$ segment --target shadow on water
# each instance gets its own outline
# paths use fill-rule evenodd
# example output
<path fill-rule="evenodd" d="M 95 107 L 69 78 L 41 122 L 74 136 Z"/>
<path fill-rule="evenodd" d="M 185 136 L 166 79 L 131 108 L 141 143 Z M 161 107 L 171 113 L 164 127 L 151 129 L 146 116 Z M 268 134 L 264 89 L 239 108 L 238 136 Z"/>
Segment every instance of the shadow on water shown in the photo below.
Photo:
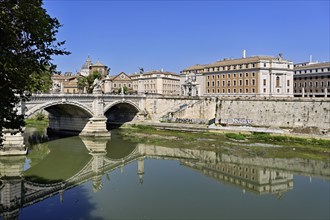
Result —
<path fill-rule="evenodd" d="M 29 127 L 25 129 L 24 136 L 24 142 L 27 147 L 32 146 L 37 144 L 44 143 L 49 141 L 56 140 L 62 138 L 70 137 L 79 135 L 79 133 L 77 132 L 55 132 L 46 128 L 39 128 Z"/>

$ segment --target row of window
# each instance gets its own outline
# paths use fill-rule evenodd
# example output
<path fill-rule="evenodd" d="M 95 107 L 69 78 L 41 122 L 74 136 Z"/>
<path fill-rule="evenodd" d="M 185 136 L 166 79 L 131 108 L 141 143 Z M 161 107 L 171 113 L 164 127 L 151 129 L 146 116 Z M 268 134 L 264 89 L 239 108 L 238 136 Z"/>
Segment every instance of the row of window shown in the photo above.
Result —
<path fill-rule="evenodd" d="M 298 77 L 294 79 L 297 80 L 302 80 L 305 79 L 303 80 L 312 79 L 319 79 L 319 77 L 321 78 L 320 79 L 328 78 L 329 80 L 330 76 L 330 75 L 326 75 L 328 76 L 318 76 L 302 77 Z"/>
<path fill-rule="evenodd" d="M 220 71 L 231 70 L 247 68 L 252 68 L 256 67 L 256 64 L 254 63 L 250 63 L 252 64 L 247 64 L 233 65 L 223 66 L 215 67 L 205 68 L 204 71 L 207 72 Z"/>
<path fill-rule="evenodd" d="M 224 79 L 222 82 L 222 87 L 229 86 L 237 86 L 237 82 L 236 80 L 230 81 L 232 80 L 228 80 L 226 84 L 226 82 Z M 211 84 L 213 88 L 214 86 L 215 88 L 215 81 L 210 82 L 209 80 L 207 83 L 207 87 L 210 87 Z M 251 86 L 255 86 L 256 85 L 256 81 L 257 80 L 253 79 L 251 81 Z M 238 80 L 238 86 L 243 86 L 243 80 Z M 245 86 L 249 86 L 249 81 L 247 78 L 245 81 Z M 217 87 L 220 87 L 220 82 L 218 79 L 217 83 Z M 232 81 L 232 85 L 231 83 Z"/>
<path fill-rule="evenodd" d="M 316 89 L 315 92 L 312 91 L 314 90 L 310 89 L 309 92 L 312 93 L 318 93 L 320 91 L 322 93 L 324 93 L 326 90 L 329 94 L 330 92 L 330 88 L 326 89 L 327 90 L 323 89 L 320 90 Z M 303 90 L 295 90 L 293 91 L 296 93 L 299 91 L 299 93 L 302 93 Z M 309 90 L 305 89 L 304 92 L 307 93 L 308 91 Z"/>
<path fill-rule="evenodd" d="M 318 69 L 314 69 L 304 70 L 300 70 L 294 71 L 294 74 L 311 73 L 324 72 L 328 71 L 329 73 L 330 69 L 330 68 L 322 68 Z"/>
<path fill-rule="evenodd" d="M 213 90 L 207 89 L 207 93 L 232 93 L 236 94 L 237 92 L 239 93 L 243 93 L 244 90 L 246 94 L 247 93 L 251 93 L 249 92 L 255 93 L 256 91 L 256 89 L 255 88 L 249 89 L 250 88 L 245 88 L 245 90 L 241 89 L 242 88 L 238 89 L 234 88 L 235 89 L 230 90 L 232 89 L 221 89 L 223 90 L 217 89 L 211 89 Z"/>
<path fill-rule="evenodd" d="M 117 84 L 115 82 L 113 85 L 114 88 L 117 88 Z M 121 88 L 122 86 L 122 85 L 120 82 L 118 85 L 118 88 Z M 125 83 L 124 82 L 123 87 L 127 87 L 127 84 Z M 131 88 L 131 83 L 129 83 L 128 86 L 128 88 Z"/>
<path fill-rule="evenodd" d="M 308 82 L 302 82 L 304 83 L 300 82 L 299 84 L 296 82 L 294 83 L 294 87 L 297 87 L 298 84 L 300 88 L 301 87 L 307 87 L 308 84 L 310 86 L 308 87 L 313 87 L 313 83 L 315 86 L 315 87 L 319 87 L 317 86 L 324 87 L 326 85 L 328 87 L 330 87 L 330 81 L 326 81 L 328 82 L 326 83 L 323 81 L 320 82 L 316 81 L 314 83 L 310 81 L 311 82 L 306 83 Z"/>
<path fill-rule="evenodd" d="M 212 79 L 218 78 L 219 80 L 220 76 L 221 75 L 223 79 L 224 78 L 227 76 L 227 78 L 231 78 L 231 75 L 234 79 L 235 78 L 238 76 L 240 78 L 242 78 L 244 75 L 244 73 L 240 73 L 236 74 L 237 73 L 233 73 L 231 74 L 219 74 L 217 75 L 207 76 L 207 79 L 210 79 L 212 76 Z M 250 76 L 255 77 L 255 72 L 250 73 L 246 72 L 245 75 L 245 77 L 249 77 Z"/>

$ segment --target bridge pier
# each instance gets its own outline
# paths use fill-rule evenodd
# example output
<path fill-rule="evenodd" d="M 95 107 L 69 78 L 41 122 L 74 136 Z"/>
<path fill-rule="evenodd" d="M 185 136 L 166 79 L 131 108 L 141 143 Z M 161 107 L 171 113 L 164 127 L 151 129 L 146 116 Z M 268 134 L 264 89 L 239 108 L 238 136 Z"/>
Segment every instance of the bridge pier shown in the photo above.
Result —
<path fill-rule="evenodd" d="M 1 148 L 0 152 L 0 156 L 13 155 L 26 155 L 27 153 L 27 149 L 24 144 L 24 140 L 23 133 L 19 131 L 16 131 L 8 129 L 4 129 L 3 132 L 3 139 L 4 137 L 3 145 Z"/>
<path fill-rule="evenodd" d="M 110 137 L 111 135 L 110 131 L 107 130 L 106 125 L 106 121 L 107 121 L 106 117 L 98 116 L 97 117 L 93 117 L 89 119 L 89 120 L 79 135 L 81 136 L 85 136 L 104 137 Z"/>
<path fill-rule="evenodd" d="M 23 179 L 22 175 L 25 158 L 25 156 L 12 156 L 10 157 L 4 157 L 0 158 L 0 192 L 1 202 L 0 211 L 2 219 L 18 219 L 19 215 L 20 208 L 22 203 Z"/>

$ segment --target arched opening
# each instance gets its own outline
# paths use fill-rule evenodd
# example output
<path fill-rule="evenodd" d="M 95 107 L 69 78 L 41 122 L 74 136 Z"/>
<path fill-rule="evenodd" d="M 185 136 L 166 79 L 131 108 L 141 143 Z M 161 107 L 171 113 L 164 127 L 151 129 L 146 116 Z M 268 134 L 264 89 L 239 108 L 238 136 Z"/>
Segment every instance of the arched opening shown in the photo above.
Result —
<path fill-rule="evenodd" d="M 276 78 L 276 87 L 280 87 L 280 77 L 278 75 Z"/>
<path fill-rule="evenodd" d="M 57 105 L 50 106 L 44 109 L 49 113 L 49 122 L 48 131 L 51 132 L 73 134 L 79 134 L 84 128 L 89 120 L 92 116 L 93 115 L 82 108 L 75 105 L 69 104 L 59 104 Z"/>
<path fill-rule="evenodd" d="M 92 114 L 82 107 L 72 104 L 60 104 L 54 103 L 41 108 L 30 115 L 28 115 L 28 118 L 36 118 L 41 114 L 45 115 L 42 117 L 48 117 L 48 128 L 46 124 L 47 131 L 41 130 L 43 129 L 33 127 L 26 129 L 25 138 L 28 144 L 33 144 L 46 141 L 50 138 L 52 139 L 61 137 L 66 136 L 78 135 L 84 128 L 89 120 L 92 116 Z"/>
<path fill-rule="evenodd" d="M 110 130 L 119 127 L 126 122 L 133 121 L 139 111 L 134 105 L 127 103 L 118 103 L 109 108 L 106 112 L 105 115 L 107 118 L 107 129 Z"/>

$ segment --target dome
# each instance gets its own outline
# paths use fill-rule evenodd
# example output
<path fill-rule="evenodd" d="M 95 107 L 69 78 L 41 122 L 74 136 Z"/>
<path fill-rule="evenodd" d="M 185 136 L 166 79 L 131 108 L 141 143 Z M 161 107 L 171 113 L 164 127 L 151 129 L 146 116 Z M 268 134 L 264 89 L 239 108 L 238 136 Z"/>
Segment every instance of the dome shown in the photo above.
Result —
<path fill-rule="evenodd" d="M 90 57 L 88 56 L 85 62 L 82 66 L 81 70 L 87 69 L 87 71 L 92 64 Z"/>

